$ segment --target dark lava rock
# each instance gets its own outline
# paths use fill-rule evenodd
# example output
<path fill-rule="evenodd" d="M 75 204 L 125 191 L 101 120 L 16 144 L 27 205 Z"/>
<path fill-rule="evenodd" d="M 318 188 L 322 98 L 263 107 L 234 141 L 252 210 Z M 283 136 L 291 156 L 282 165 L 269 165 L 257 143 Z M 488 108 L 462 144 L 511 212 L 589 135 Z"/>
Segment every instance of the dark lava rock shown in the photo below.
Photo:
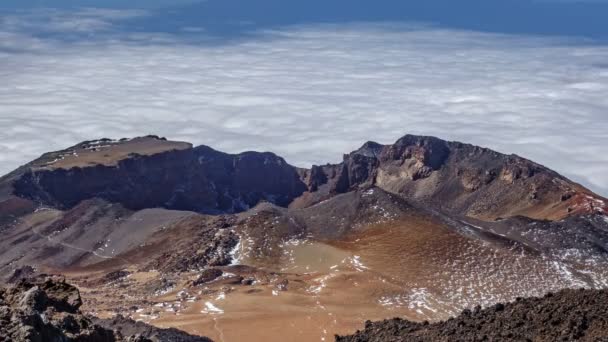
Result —
<path fill-rule="evenodd" d="M 216 284 L 221 285 L 241 285 L 245 278 L 241 276 L 237 275 L 233 275 L 233 276 L 226 277 L 221 279 L 216 282 Z"/>
<path fill-rule="evenodd" d="M 223 274 L 222 270 L 211 268 L 213 269 L 208 269 L 204 270 L 198 278 L 193 282 L 193 286 L 198 286 L 212 281 L 222 276 Z"/>
<path fill-rule="evenodd" d="M 178 272 L 197 271 L 202 270 L 208 267 L 229 265 L 232 260 L 231 252 L 236 246 L 239 240 L 238 235 L 233 231 L 225 229 L 218 230 L 213 224 L 210 225 L 196 221 L 200 218 L 194 217 L 190 223 L 182 222 L 182 226 L 185 230 L 189 224 L 196 228 L 192 230 L 192 234 L 181 239 L 173 242 L 171 250 L 163 253 L 149 262 L 145 269 L 154 269 L 163 272 Z"/>
<path fill-rule="evenodd" d="M 108 283 L 123 279 L 131 274 L 131 272 L 124 270 L 119 270 L 111 272 L 110 272 L 104 275 L 101 280 L 102 283 Z"/>
<path fill-rule="evenodd" d="M 386 320 L 381 322 L 366 322 L 365 329 L 350 336 L 336 336 L 336 342 L 375 342 L 420 341 L 537 341 L 541 342 L 564 341 L 608 341 L 608 290 L 565 290 L 555 294 L 548 295 L 543 298 L 529 298 L 506 304 L 498 304 L 486 309 L 465 310 L 459 317 L 432 324 L 415 322 L 399 319 Z"/>
<path fill-rule="evenodd" d="M 289 281 L 288 279 L 284 279 L 280 281 L 275 285 L 275 288 L 280 291 L 287 291 L 288 289 Z"/>
<path fill-rule="evenodd" d="M 141 322 L 137 322 L 119 315 L 111 319 L 106 319 L 92 318 L 93 323 L 107 329 L 115 331 L 124 336 L 130 336 L 129 342 L 149 341 L 160 342 L 213 342 L 209 338 L 191 335 L 177 329 L 172 328 L 166 329 L 161 329 Z"/>
<path fill-rule="evenodd" d="M 173 289 L 176 285 L 176 284 L 175 280 L 171 279 L 167 279 L 166 277 L 161 277 L 160 279 L 156 279 L 150 282 L 146 283 L 145 287 L 144 287 L 146 291 L 151 292 L 157 294 L 161 293 L 165 293 Z"/>
<path fill-rule="evenodd" d="M 244 278 L 241 282 L 242 285 L 249 286 L 253 285 L 255 283 L 255 279 L 253 278 Z"/>
<path fill-rule="evenodd" d="M 21 267 L 14 270 L 12 275 L 7 279 L 7 283 L 12 284 L 16 283 L 24 279 L 26 279 L 34 275 L 36 272 L 34 268 L 28 265 Z"/>
<path fill-rule="evenodd" d="M 13 286 L 0 289 L 0 342 L 16 341 L 43 342 L 55 341 L 70 342 L 159 342 L 163 341 L 210 342 L 207 338 L 190 335 L 175 329 L 161 329 L 122 318 L 118 318 L 119 324 L 85 316 L 79 310 L 82 302 L 78 289 L 68 284 L 56 277 L 24 279 Z"/>
<path fill-rule="evenodd" d="M 112 342 L 121 340 L 114 332 L 93 324 L 89 319 L 85 317 L 79 312 L 79 308 L 82 303 L 78 290 L 74 287 L 64 282 L 49 278 L 40 282 L 31 282 L 24 279 L 12 287 L 0 289 L 0 341 L 77 341 Z"/>

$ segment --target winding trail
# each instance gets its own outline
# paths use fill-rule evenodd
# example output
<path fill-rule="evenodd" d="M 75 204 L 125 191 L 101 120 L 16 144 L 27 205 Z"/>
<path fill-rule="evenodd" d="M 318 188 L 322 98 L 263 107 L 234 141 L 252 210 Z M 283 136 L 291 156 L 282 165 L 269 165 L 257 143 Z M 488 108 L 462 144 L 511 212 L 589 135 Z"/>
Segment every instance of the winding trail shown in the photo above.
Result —
<path fill-rule="evenodd" d="M 123 261 L 127 263 L 131 263 L 129 261 L 121 257 L 113 256 L 109 256 L 103 255 L 93 250 L 83 248 L 54 239 L 49 235 L 45 235 L 36 230 L 36 228 L 32 228 L 32 232 L 38 236 L 46 239 L 53 244 L 60 245 L 64 247 L 82 252 L 88 253 L 92 254 L 97 257 L 108 260 L 111 259 L 118 259 Z"/>
<path fill-rule="evenodd" d="M 225 342 L 223 330 L 220 328 L 218 318 L 216 317 L 213 318 L 214 322 L 214 328 L 218 333 L 218 337 L 219 335 L 220 342 Z"/>

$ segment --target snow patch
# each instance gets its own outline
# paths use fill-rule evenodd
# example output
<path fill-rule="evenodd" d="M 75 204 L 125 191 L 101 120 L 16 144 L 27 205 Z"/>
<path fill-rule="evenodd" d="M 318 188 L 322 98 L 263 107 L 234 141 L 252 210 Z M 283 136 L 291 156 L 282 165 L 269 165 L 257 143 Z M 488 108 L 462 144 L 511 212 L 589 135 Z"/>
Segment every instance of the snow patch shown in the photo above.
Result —
<path fill-rule="evenodd" d="M 361 260 L 360 256 L 356 255 L 351 258 L 350 257 L 350 261 L 353 266 L 358 272 L 362 272 L 368 269 L 370 269 L 362 263 Z"/>
<path fill-rule="evenodd" d="M 230 265 L 238 265 L 241 263 L 242 257 L 242 245 L 240 236 L 239 235 L 239 240 L 237 244 L 229 253 L 230 257 L 231 257 L 231 261 Z"/>
<path fill-rule="evenodd" d="M 311 286 L 309 287 L 308 292 L 316 295 L 320 294 L 327 285 L 327 281 L 332 278 L 335 277 L 335 274 L 329 274 L 318 279 L 317 281 L 317 285 L 315 286 Z"/>
<path fill-rule="evenodd" d="M 431 302 L 430 304 L 431 295 L 426 288 L 414 288 L 409 295 L 409 302 L 408 307 L 414 310 L 420 314 L 424 314 L 423 309 L 433 312 L 436 312 L 436 309 L 432 307 Z"/>
<path fill-rule="evenodd" d="M 210 314 L 214 315 L 215 314 L 223 314 L 224 312 L 224 311 L 213 304 L 214 303 L 209 302 L 205 302 L 205 309 L 202 310 L 201 313 Z"/>

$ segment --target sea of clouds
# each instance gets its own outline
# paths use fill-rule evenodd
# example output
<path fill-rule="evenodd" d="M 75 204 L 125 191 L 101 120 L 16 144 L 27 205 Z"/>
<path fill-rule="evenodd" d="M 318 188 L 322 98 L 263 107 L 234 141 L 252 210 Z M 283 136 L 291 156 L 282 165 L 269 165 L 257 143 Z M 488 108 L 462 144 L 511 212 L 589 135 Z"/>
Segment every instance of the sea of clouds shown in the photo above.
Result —
<path fill-rule="evenodd" d="M 608 47 L 585 41 L 490 34 L 436 28 L 432 26 L 377 25 L 365 24 L 299 26 L 261 32 L 249 38 L 223 43 L 192 40 L 198 29 L 187 27 L 188 39 L 178 35 L 125 33 L 118 28 L 124 17 L 144 15 L 140 13 L 89 10 L 79 13 L 42 12 L 6 15 L 0 18 L 0 173 L 4 174 L 47 151 L 65 148 L 81 141 L 103 137 L 117 138 L 151 134 L 208 145 L 230 153 L 246 150 L 273 151 L 297 166 L 334 162 L 369 139 L 388 144 L 407 133 L 429 135 L 481 145 L 507 153 L 515 153 L 540 162 L 602 194 L 608 195 Z M 39 22 L 52 35 L 41 35 Z M 56 33 L 65 32 L 66 39 L 58 39 Z"/>

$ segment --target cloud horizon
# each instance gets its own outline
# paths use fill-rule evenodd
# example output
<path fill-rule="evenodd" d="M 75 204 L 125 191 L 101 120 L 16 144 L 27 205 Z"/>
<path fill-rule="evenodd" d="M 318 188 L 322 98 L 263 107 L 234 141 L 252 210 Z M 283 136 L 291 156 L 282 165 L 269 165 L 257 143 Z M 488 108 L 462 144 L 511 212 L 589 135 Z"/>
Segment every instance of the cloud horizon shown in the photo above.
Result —
<path fill-rule="evenodd" d="M 51 16 L 3 16 L 0 21 L 0 69 L 3 81 L 0 90 L 0 174 L 4 174 L 48 151 L 63 149 L 86 139 L 130 137 L 151 134 L 207 145 L 231 153 L 249 150 L 273 151 L 298 167 L 340 161 L 342 156 L 371 139 L 388 145 L 405 134 L 429 135 L 487 147 L 507 154 L 514 153 L 543 164 L 607 197 L 608 193 L 608 155 L 603 152 L 608 142 L 608 63 L 608 46 L 566 39 L 486 33 L 442 28 L 430 25 L 376 24 L 365 23 L 304 25 L 257 32 L 254 36 L 225 45 L 192 40 L 193 31 L 184 36 L 120 31 L 125 16 L 141 16 L 141 12 L 124 13 L 90 11 L 85 14 L 57 12 Z M 74 33 L 70 40 L 30 32 L 37 22 L 48 23 L 48 31 Z"/>

